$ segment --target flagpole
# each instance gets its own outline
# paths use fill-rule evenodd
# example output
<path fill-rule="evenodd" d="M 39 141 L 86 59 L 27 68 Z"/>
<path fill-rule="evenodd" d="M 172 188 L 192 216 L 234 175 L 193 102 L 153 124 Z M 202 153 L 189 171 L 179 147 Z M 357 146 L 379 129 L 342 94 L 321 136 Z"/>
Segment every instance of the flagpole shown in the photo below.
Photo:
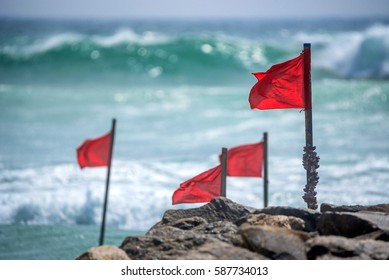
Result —
<path fill-rule="evenodd" d="M 303 164 L 305 170 L 306 168 L 306 177 L 307 183 L 304 189 L 304 194 L 303 198 L 306 203 L 309 209 L 317 209 L 316 191 L 314 191 L 319 179 L 318 174 L 315 170 L 319 167 L 318 163 L 319 159 L 315 151 L 316 147 L 313 145 L 312 104 L 311 81 L 311 43 L 304 43 L 304 52 L 303 50 L 304 58 L 304 63 L 303 67 L 304 71 L 304 90 L 305 112 L 305 130 L 306 146 L 304 147 Z"/>
<path fill-rule="evenodd" d="M 100 246 L 104 244 L 105 223 L 106 219 L 106 215 L 108 200 L 109 185 L 110 179 L 110 175 L 112 159 L 114 140 L 116 123 L 116 119 L 112 119 L 111 139 L 110 146 L 108 161 L 107 175 L 106 179 L 106 183 L 105 196 L 103 210 L 101 227 L 99 244 Z"/>
<path fill-rule="evenodd" d="M 227 172 L 227 155 L 228 151 L 227 148 L 223 147 L 222 150 L 221 163 L 222 167 L 221 180 L 221 196 L 226 197 L 226 190 Z"/>
<path fill-rule="evenodd" d="M 264 194 L 264 207 L 267 207 L 268 205 L 268 133 L 264 131 L 263 136 L 264 141 L 263 139 L 264 144 L 263 151 L 264 172 L 263 178 Z"/>

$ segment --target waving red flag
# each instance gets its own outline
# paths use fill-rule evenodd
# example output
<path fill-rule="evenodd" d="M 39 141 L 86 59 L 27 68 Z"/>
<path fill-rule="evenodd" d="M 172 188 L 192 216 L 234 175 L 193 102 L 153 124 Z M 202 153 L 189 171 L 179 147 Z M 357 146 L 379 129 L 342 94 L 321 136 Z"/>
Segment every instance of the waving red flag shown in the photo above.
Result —
<path fill-rule="evenodd" d="M 181 184 L 178 189 L 174 193 L 172 199 L 172 204 L 189 203 L 209 202 L 214 198 L 221 195 L 221 165 L 210 169 Z"/>
<path fill-rule="evenodd" d="M 80 168 L 88 167 L 92 167 L 109 166 L 109 157 L 110 147 L 112 136 L 111 132 L 107 134 L 98 138 L 85 140 L 81 146 L 77 148 L 77 158 Z"/>
<path fill-rule="evenodd" d="M 258 109 L 273 109 L 296 108 L 304 108 L 303 83 L 303 53 L 295 58 L 273 66 L 265 72 L 261 72 L 253 73 L 259 81 L 252 87 L 250 92 L 249 101 L 251 109 L 257 108 Z"/>
<path fill-rule="evenodd" d="M 263 142 L 258 142 L 260 143 L 242 145 L 228 149 L 227 166 L 227 176 L 248 177 L 262 177 L 263 155 Z"/>

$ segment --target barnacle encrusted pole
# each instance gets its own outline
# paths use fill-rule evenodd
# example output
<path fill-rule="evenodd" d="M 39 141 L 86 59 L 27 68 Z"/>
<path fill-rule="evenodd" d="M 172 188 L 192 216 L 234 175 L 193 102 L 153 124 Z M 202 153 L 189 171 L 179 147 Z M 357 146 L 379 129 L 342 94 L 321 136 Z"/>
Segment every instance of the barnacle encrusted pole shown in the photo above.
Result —
<path fill-rule="evenodd" d="M 310 43 L 305 43 L 304 46 L 304 89 L 305 111 L 305 127 L 306 145 L 304 148 L 303 162 L 303 166 L 306 171 L 307 183 L 304 189 L 304 193 L 303 198 L 306 203 L 308 208 L 314 210 L 318 207 L 315 188 L 319 180 L 319 177 L 316 169 L 320 167 L 318 163 L 320 159 L 315 151 L 316 147 L 313 144 L 312 114 L 311 79 L 311 47 Z"/>

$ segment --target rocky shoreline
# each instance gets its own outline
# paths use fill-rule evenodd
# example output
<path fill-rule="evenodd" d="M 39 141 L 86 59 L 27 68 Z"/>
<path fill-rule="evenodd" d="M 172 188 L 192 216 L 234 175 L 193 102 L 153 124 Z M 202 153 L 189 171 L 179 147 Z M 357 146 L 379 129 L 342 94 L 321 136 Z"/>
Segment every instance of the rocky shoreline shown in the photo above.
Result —
<path fill-rule="evenodd" d="M 77 257 L 78 260 L 113 260 L 117 259 L 154 260 L 190 259 L 197 260 L 248 260 L 261 259 L 289 260 L 362 259 L 370 259 L 389 260 L 389 204 L 383 204 L 368 206 L 337 206 L 325 203 L 321 205 L 320 212 L 303 208 L 281 207 L 269 207 L 261 209 L 256 209 L 238 204 L 224 197 L 219 197 L 200 207 L 182 210 L 169 210 L 164 213 L 162 220 L 152 227 L 145 235 L 137 236 L 128 236 L 119 247 L 107 245 L 94 247 Z"/>

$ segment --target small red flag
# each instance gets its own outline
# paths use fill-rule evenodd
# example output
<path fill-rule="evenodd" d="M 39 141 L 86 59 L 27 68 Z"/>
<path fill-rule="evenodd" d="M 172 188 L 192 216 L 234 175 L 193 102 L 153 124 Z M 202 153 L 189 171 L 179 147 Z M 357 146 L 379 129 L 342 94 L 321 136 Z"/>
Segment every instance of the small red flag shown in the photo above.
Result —
<path fill-rule="evenodd" d="M 274 65 L 265 72 L 261 72 L 253 73 L 259 81 L 251 88 L 249 99 L 251 109 L 257 108 L 258 109 L 273 109 L 296 108 L 304 108 L 303 83 L 303 53 L 297 57 L 279 64 Z"/>
<path fill-rule="evenodd" d="M 227 176 L 248 177 L 262 177 L 263 155 L 263 149 L 264 145 L 262 141 L 258 143 L 242 145 L 228 149 L 227 166 Z"/>
<path fill-rule="evenodd" d="M 109 155 L 112 136 L 111 132 L 107 134 L 98 138 L 85 140 L 81 146 L 77 148 L 77 158 L 80 168 L 88 167 L 92 167 L 109 166 Z"/>
<path fill-rule="evenodd" d="M 192 178 L 181 184 L 178 189 L 174 193 L 172 199 L 172 204 L 189 203 L 193 203 L 208 202 L 212 200 L 212 199 L 221 195 L 221 165 L 210 169 Z"/>

